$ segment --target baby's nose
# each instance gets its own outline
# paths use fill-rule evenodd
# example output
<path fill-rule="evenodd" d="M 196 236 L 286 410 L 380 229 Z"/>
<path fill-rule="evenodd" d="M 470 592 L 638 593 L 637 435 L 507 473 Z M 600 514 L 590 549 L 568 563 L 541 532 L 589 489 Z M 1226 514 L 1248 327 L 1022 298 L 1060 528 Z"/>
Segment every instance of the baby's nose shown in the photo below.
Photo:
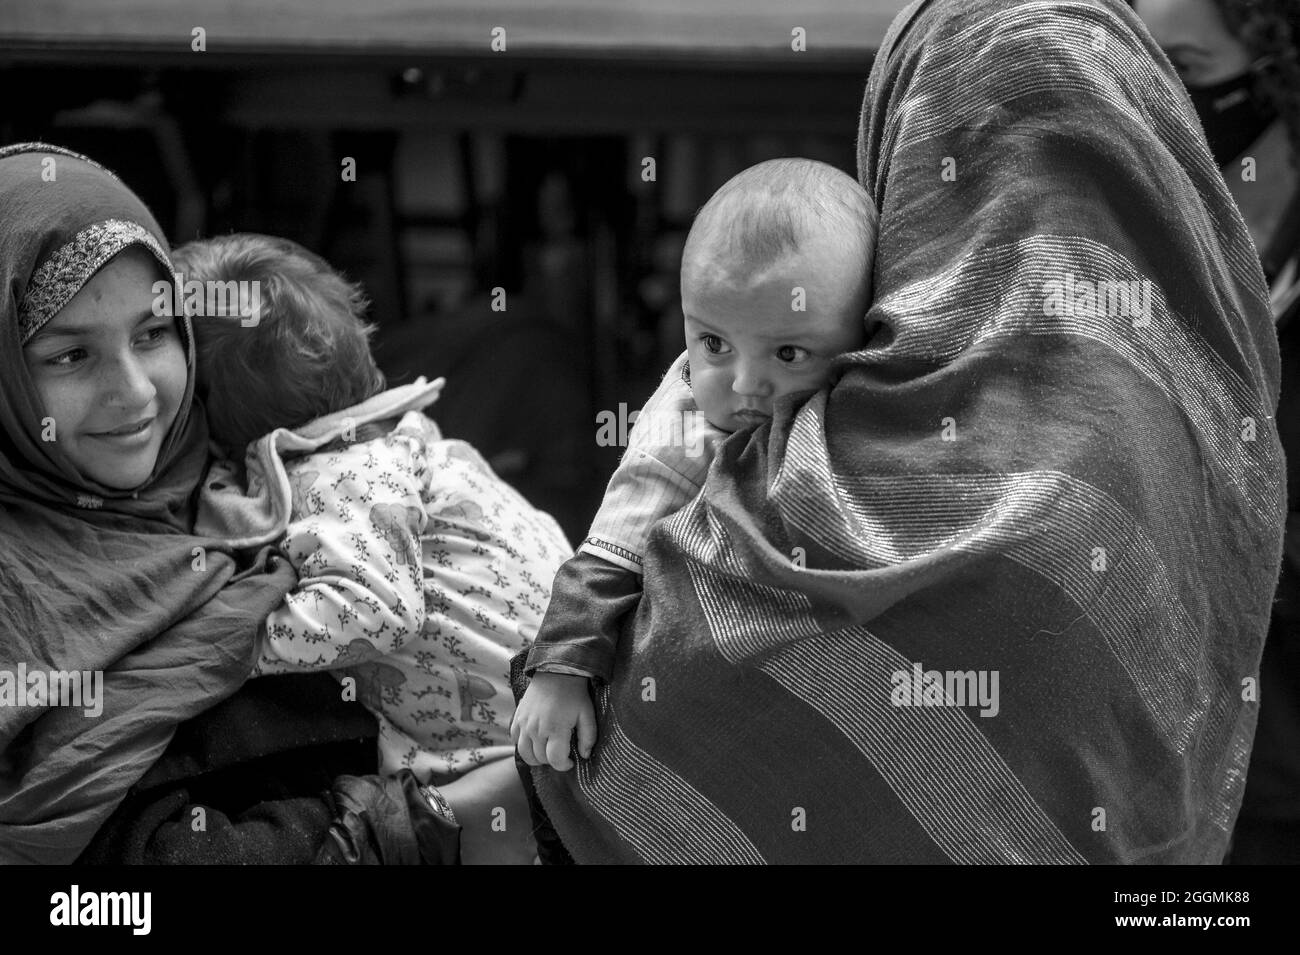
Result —
<path fill-rule="evenodd" d="M 772 383 L 760 369 L 752 365 L 743 365 L 738 368 L 733 381 L 732 390 L 738 395 L 748 397 L 765 397 L 771 394 L 772 388 Z"/>

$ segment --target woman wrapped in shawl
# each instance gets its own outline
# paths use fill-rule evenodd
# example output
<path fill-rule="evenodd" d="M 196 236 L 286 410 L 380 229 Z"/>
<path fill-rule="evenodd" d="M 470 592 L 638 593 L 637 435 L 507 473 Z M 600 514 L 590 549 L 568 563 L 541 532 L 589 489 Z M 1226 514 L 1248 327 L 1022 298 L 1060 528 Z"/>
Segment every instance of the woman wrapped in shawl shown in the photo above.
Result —
<path fill-rule="evenodd" d="M 1286 494 L 1275 426 L 1279 360 L 1263 280 L 1251 244 L 1173 70 L 1120 0 L 915 0 L 889 30 L 867 83 L 859 147 L 859 176 L 881 211 L 868 347 L 841 358 L 842 376 L 828 392 L 778 405 L 772 423 L 734 434 L 720 449 L 700 496 L 651 532 L 642 600 L 597 703 L 599 744 L 575 772 L 533 771 L 544 806 L 577 862 L 1219 862 L 1238 810 L 1255 722 L 1255 678 L 1280 556 Z"/>
<path fill-rule="evenodd" d="M 194 396 L 194 348 L 190 321 L 154 312 L 153 281 L 173 279 L 166 243 L 152 215 L 121 182 L 89 159 L 38 143 L 0 149 L 0 590 L 0 862 L 134 861 L 416 861 L 444 848 L 435 813 L 411 783 L 327 774 L 367 771 L 349 743 L 374 733 L 374 723 L 356 707 L 339 717 L 337 693 L 320 696 L 302 676 L 262 682 L 254 692 L 234 695 L 251 671 L 256 631 L 297 580 L 289 562 L 269 547 L 241 556 L 230 539 L 194 534 L 197 490 L 209 463 L 207 424 Z"/>
<path fill-rule="evenodd" d="M 1237 864 L 1300 863 L 1300 386 L 1300 202 L 1300 2 L 1290 0 L 1138 0 L 1131 5 L 1172 61 L 1196 108 L 1212 150 L 1258 249 L 1278 332 L 1281 367 L 1278 430 L 1287 461 L 1288 517 L 1282 569 L 1260 667 L 1260 712 L 1243 801 L 1234 832 L 1230 861 Z"/>

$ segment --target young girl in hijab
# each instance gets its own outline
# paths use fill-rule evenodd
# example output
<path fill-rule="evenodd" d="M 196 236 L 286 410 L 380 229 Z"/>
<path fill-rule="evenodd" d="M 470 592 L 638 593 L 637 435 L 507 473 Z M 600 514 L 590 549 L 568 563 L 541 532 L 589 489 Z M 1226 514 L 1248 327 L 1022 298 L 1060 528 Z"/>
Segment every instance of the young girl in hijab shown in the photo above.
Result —
<path fill-rule="evenodd" d="M 208 429 L 194 393 L 194 346 L 190 321 L 154 314 L 152 284 L 173 276 L 162 231 L 139 199 L 109 172 L 86 158 L 52 146 L 33 144 L 0 150 L 0 543 L 0 862 L 66 863 L 86 854 L 99 861 L 352 861 L 366 856 L 394 862 L 449 857 L 437 815 L 405 779 L 391 783 L 347 775 L 284 806 L 258 804 L 248 819 L 190 803 L 200 790 L 209 801 L 228 797 L 244 810 L 273 791 L 281 798 L 293 747 L 313 761 L 332 737 L 328 714 L 297 736 L 271 719 L 212 721 L 206 711 L 264 715 L 275 707 L 226 706 L 248 675 L 259 628 L 297 581 L 290 563 L 270 548 L 239 556 L 228 538 L 193 533 L 197 489 L 208 465 Z M 75 677 L 95 688 L 93 701 L 47 690 Z M 241 785 L 218 793 L 219 767 Z M 255 773 L 239 774 L 237 764 L 260 757 Z M 385 823 L 366 827 L 366 813 Z"/>
<path fill-rule="evenodd" d="M 4 772 L 0 776 L 0 859 L 64 863 L 76 856 L 126 792 L 160 756 L 178 724 L 232 693 L 242 684 L 258 624 L 294 583 L 291 566 L 267 550 L 245 568 L 220 541 L 192 536 L 193 494 L 207 463 L 207 426 L 192 406 L 194 349 L 189 323 L 152 314 L 151 282 L 172 273 L 164 239 L 152 216 L 129 190 L 94 162 L 51 147 L 0 150 L 0 261 L 5 296 L 0 302 L 0 578 L 0 673 L 103 673 L 102 713 L 88 718 L 80 708 L 0 703 Z"/>

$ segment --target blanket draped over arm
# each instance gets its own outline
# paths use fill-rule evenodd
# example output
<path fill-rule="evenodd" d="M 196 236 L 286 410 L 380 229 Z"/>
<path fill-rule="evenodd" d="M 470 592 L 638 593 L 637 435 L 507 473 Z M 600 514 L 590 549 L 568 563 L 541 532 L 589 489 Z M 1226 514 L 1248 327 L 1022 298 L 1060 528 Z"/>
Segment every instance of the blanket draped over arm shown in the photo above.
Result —
<path fill-rule="evenodd" d="M 700 495 L 651 533 L 641 607 L 624 631 L 611 682 L 598 693 L 599 746 L 573 773 L 537 772 L 538 789 L 561 837 L 579 862 L 1205 863 L 1221 860 L 1239 806 L 1256 716 L 1255 678 L 1280 558 L 1285 496 L 1282 456 L 1274 425 L 1279 360 L 1258 260 L 1175 73 L 1137 20 L 1119 0 L 918 0 L 898 16 L 872 68 L 863 109 L 858 172 L 882 213 L 868 347 L 841 360 L 841 378 L 828 392 L 782 404 L 770 425 L 735 434 L 722 446 Z"/>

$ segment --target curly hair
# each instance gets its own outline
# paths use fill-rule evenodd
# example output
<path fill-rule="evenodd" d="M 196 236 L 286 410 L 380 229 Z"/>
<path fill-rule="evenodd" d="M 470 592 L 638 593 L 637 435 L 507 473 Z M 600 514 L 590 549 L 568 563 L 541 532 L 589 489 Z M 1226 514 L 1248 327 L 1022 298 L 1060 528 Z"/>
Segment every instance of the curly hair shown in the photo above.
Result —
<path fill-rule="evenodd" d="M 1229 30 L 1252 56 L 1257 92 L 1276 109 L 1287 130 L 1292 164 L 1300 169 L 1300 48 L 1300 0 L 1213 0 Z"/>
<path fill-rule="evenodd" d="M 360 287 L 349 283 L 320 257 L 287 239 L 244 233 L 190 242 L 173 251 L 177 271 L 198 282 L 254 282 L 260 289 L 260 321 L 246 328 L 238 315 L 207 315 L 194 319 L 197 353 L 197 393 L 204 404 L 212 438 L 228 450 L 238 451 L 262 435 L 279 427 L 293 428 L 368 399 L 385 387 L 385 378 L 374 362 L 367 342 L 375 329 L 361 318 L 368 304 Z"/>

